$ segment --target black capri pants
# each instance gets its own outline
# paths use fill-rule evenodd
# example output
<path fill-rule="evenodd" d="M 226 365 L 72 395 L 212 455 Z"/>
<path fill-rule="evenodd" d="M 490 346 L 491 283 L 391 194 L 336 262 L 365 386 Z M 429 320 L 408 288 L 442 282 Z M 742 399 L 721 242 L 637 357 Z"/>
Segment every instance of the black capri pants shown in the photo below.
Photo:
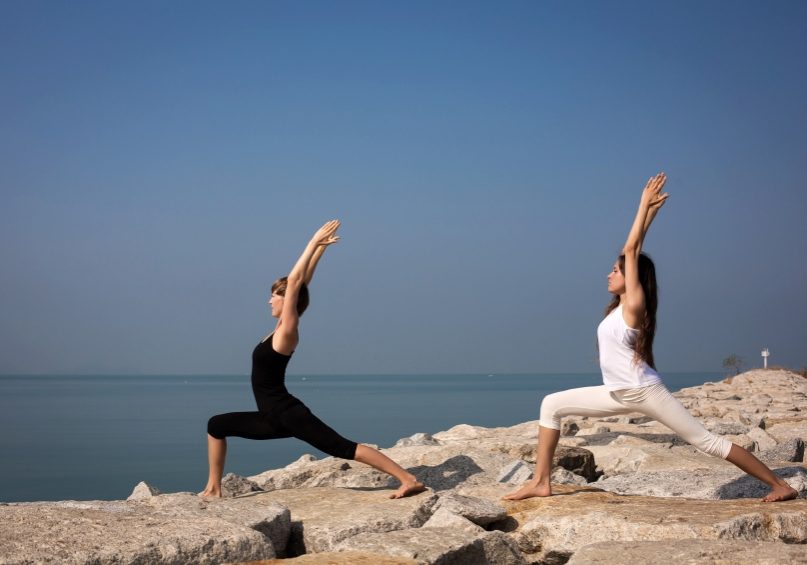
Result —
<path fill-rule="evenodd" d="M 256 440 L 265 440 L 295 437 L 332 456 L 351 460 L 355 459 L 357 443 L 343 437 L 319 419 L 304 404 L 300 403 L 276 412 L 239 412 L 227 413 L 214 416 L 208 421 L 208 434 L 217 439 L 228 437 L 239 437 Z"/>

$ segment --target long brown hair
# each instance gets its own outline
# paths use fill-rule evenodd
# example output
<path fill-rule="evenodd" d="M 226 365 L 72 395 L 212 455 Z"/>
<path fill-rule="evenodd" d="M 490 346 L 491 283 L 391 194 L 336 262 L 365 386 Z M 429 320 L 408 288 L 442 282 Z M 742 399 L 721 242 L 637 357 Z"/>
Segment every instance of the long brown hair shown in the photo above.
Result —
<path fill-rule="evenodd" d="M 639 334 L 634 345 L 635 356 L 634 361 L 644 360 L 649 366 L 655 369 L 655 365 L 652 348 L 656 330 L 656 314 L 658 302 L 658 288 L 654 263 L 649 256 L 644 253 L 640 253 L 638 263 L 638 270 L 639 280 L 644 293 L 645 301 L 645 314 L 639 328 Z M 606 316 L 621 304 L 619 295 L 615 295 L 604 311 Z M 618 262 L 620 271 L 624 276 L 625 262 L 625 255 L 619 255 Z"/>
<path fill-rule="evenodd" d="M 308 306 L 310 301 L 308 288 L 306 284 L 302 283 L 299 290 L 296 304 L 298 316 L 301 316 Z M 271 292 L 279 295 L 285 297 L 288 281 L 288 277 L 284 276 L 276 280 L 271 287 Z"/>

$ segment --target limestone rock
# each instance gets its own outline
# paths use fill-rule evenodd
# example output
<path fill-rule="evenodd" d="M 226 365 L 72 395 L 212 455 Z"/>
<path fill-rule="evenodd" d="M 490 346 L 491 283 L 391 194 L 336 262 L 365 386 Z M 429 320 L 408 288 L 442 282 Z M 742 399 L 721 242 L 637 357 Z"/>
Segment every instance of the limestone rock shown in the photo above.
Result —
<path fill-rule="evenodd" d="M 458 515 L 445 508 L 438 508 L 432 515 L 427 522 L 423 524 L 422 528 L 439 528 L 448 527 L 465 531 L 478 533 L 486 531 L 482 527 L 478 525 L 466 518 Z"/>
<path fill-rule="evenodd" d="M 777 441 L 769 434 L 764 430 L 760 428 L 752 428 L 746 435 L 754 441 L 756 446 L 755 451 L 763 451 L 772 449 L 776 447 Z"/>
<path fill-rule="evenodd" d="M 146 499 L 155 496 L 162 494 L 157 488 L 150 485 L 144 481 L 140 481 L 134 488 L 131 494 L 127 499 L 129 501 Z"/>
<path fill-rule="evenodd" d="M 400 439 L 395 445 L 395 447 L 407 447 L 415 445 L 438 445 L 441 443 L 429 434 L 425 433 L 417 433 L 409 437 Z"/>
<path fill-rule="evenodd" d="M 781 462 L 785 461 L 792 462 L 800 462 L 804 460 L 805 450 L 805 442 L 800 438 L 791 438 L 770 449 L 764 450 L 757 454 L 758 458 L 766 462 Z"/>
<path fill-rule="evenodd" d="M 786 563 L 794 565 L 807 565 L 807 553 L 803 546 L 769 542 L 756 542 L 729 540 L 691 540 L 671 540 L 602 542 L 584 546 L 573 554 L 567 565 L 635 565 L 639 563 L 650 565 L 688 564 L 709 565 L 780 565 Z"/>
<path fill-rule="evenodd" d="M 478 534 L 451 528 L 419 528 L 376 534 L 370 534 L 349 538 L 340 544 L 340 549 L 358 550 L 416 559 L 418 563 L 432 565 L 457 565 L 495 563 L 497 565 L 523 565 L 525 562 L 513 540 L 501 532 L 494 532 Z"/>
<path fill-rule="evenodd" d="M 572 436 L 576 435 L 580 428 L 578 424 L 574 421 L 570 420 L 563 420 L 561 427 L 561 436 Z"/>
<path fill-rule="evenodd" d="M 722 435 L 736 435 L 747 434 L 749 427 L 739 422 L 735 422 L 718 420 L 714 420 L 710 421 L 702 422 L 707 429 L 715 434 Z"/>
<path fill-rule="evenodd" d="M 375 553 L 350 551 L 342 552 L 327 552 L 304 555 L 292 558 L 254 561 L 246 563 L 240 563 L 232 565 L 415 565 L 419 563 L 413 559 L 402 557 L 393 557 Z"/>
<path fill-rule="evenodd" d="M 699 470 L 678 470 L 671 466 L 670 470 L 646 472 L 615 476 L 603 479 L 596 483 L 596 487 L 612 493 L 664 497 L 684 497 L 705 500 L 728 500 L 740 498 L 760 499 L 766 495 L 769 489 L 765 484 L 735 468 Z M 774 470 L 776 474 L 783 478 L 803 496 L 807 494 L 807 470 L 802 467 L 788 467 Z"/>
<path fill-rule="evenodd" d="M 552 472 L 551 479 L 551 483 L 556 484 L 565 484 L 584 485 L 588 483 L 585 478 L 575 474 L 562 467 L 556 467 Z"/>
<path fill-rule="evenodd" d="M 554 486 L 554 493 L 563 495 L 512 502 L 505 501 L 509 518 L 493 525 L 510 533 L 530 562 L 563 562 L 584 545 L 608 541 L 621 542 L 690 539 L 800 543 L 807 543 L 807 499 L 775 504 L 768 504 L 753 500 L 704 501 L 681 498 L 652 498 L 640 496 L 621 496 L 581 487 Z M 483 497 L 496 498 L 506 492 L 506 486 L 462 488 L 464 494 Z"/>
<path fill-rule="evenodd" d="M 389 500 L 390 490 L 354 490 L 325 487 L 299 489 L 279 490 L 257 494 L 250 498 L 257 501 L 279 504 L 289 508 L 293 520 L 288 553 L 292 555 L 333 550 L 342 541 L 355 536 L 421 527 L 432 514 L 432 509 L 438 497 L 429 491 L 410 497 L 394 500 Z"/>
<path fill-rule="evenodd" d="M 281 469 L 275 470 L 269 470 L 248 478 L 263 490 L 268 491 L 306 487 L 380 488 L 389 488 L 396 484 L 396 480 L 388 475 L 363 464 L 330 457 L 318 461 L 311 456 L 304 456 L 293 463 Z"/>
<path fill-rule="evenodd" d="M 202 498 L 192 494 L 173 493 L 175 494 L 166 494 L 141 502 L 140 506 L 150 508 L 162 515 L 172 518 L 180 522 L 186 520 L 202 520 L 211 515 L 219 519 L 260 532 L 269 538 L 276 552 L 281 553 L 285 551 L 291 531 L 291 521 L 289 509 L 266 499 L 259 498 L 256 493 L 235 498 L 210 499 Z"/>
<path fill-rule="evenodd" d="M 55 562 L 69 564 L 102 563 L 144 563 L 155 564 L 196 563 L 205 564 L 273 558 L 276 552 L 269 529 L 275 528 L 278 545 L 284 545 L 283 530 L 288 534 L 290 522 L 288 511 L 275 505 L 253 508 L 238 499 L 220 500 L 215 505 L 191 495 L 163 495 L 141 501 L 127 502 L 90 501 L 83 502 L 13 504 L 0 506 L 0 553 L 3 563 Z"/>
<path fill-rule="evenodd" d="M 483 526 L 502 519 L 507 515 L 505 508 L 499 504 L 483 498 L 465 496 L 455 493 L 451 493 L 446 495 L 441 495 L 434 509 L 445 509 L 452 513 L 463 517 L 478 525 Z"/>
<path fill-rule="evenodd" d="M 259 492 L 263 490 L 258 484 L 244 477 L 231 473 L 227 473 L 222 479 L 222 496 L 227 497 L 232 497 L 253 492 Z"/>
<path fill-rule="evenodd" d="M 583 477 L 589 481 L 596 480 L 599 475 L 596 470 L 595 460 L 593 455 L 590 450 L 578 447 L 567 447 L 562 449 L 558 447 L 553 461 L 553 465 L 562 467 L 575 474 Z"/>
<path fill-rule="evenodd" d="M 516 484 L 520 484 L 530 479 L 533 474 L 532 468 L 521 460 L 516 460 L 503 467 L 496 480 L 501 483 Z"/>

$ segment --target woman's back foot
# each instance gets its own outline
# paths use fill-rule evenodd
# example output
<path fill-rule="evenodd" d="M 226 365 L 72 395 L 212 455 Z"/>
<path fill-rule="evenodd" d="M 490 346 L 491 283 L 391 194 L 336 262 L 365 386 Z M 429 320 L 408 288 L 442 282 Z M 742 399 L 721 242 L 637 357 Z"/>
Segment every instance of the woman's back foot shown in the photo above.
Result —
<path fill-rule="evenodd" d="M 785 484 L 776 486 L 761 500 L 764 502 L 776 502 L 790 500 L 798 498 L 799 492 L 785 483 Z"/>
<path fill-rule="evenodd" d="M 526 499 L 536 497 L 547 497 L 552 495 L 551 488 L 551 484 L 547 483 L 542 483 L 536 484 L 531 482 L 525 485 L 516 491 L 510 493 L 502 497 L 505 500 L 511 500 L 513 501 Z"/>
<path fill-rule="evenodd" d="M 398 499 L 414 495 L 425 491 L 426 489 L 425 485 L 415 480 L 415 481 L 402 483 L 400 487 L 395 492 L 388 497 L 391 499 Z"/>
<path fill-rule="evenodd" d="M 204 491 L 200 492 L 197 496 L 201 497 L 214 498 L 221 498 L 222 496 L 220 488 L 218 489 L 211 487 L 206 487 Z"/>

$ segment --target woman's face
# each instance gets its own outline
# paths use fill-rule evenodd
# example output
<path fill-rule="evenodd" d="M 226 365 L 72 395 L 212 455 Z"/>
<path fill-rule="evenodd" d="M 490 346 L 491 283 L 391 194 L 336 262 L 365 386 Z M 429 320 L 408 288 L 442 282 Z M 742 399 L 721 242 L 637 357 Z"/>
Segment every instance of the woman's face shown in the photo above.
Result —
<path fill-rule="evenodd" d="M 618 261 L 614 263 L 611 271 L 608 276 L 608 291 L 613 294 L 620 295 L 625 292 L 625 281 L 624 276 L 619 267 L 619 263 Z"/>
<path fill-rule="evenodd" d="M 278 294 L 273 292 L 267 302 L 270 307 L 271 311 L 271 315 L 276 318 L 280 317 L 282 310 L 283 305 L 284 297 Z"/>

